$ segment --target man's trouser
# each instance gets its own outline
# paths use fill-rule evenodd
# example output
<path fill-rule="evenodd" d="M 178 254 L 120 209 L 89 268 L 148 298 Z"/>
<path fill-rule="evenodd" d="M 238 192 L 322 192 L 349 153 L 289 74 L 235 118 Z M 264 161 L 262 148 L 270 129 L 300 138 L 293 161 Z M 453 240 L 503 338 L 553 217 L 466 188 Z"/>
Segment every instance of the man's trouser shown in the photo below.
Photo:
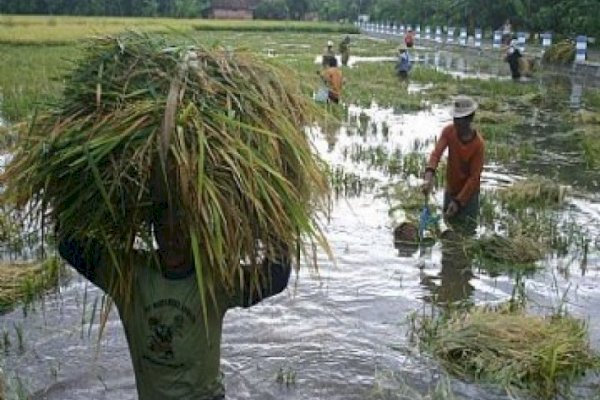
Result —
<path fill-rule="evenodd" d="M 480 205 L 479 198 L 479 192 L 475 192 L 465 206 L 460 206 L 459 210 L 453 217 L 446 218 L 446 222 L 456 231 L 469 235 L 474 234 L 478 224 L 479 209 Z M 444 194 L 444 200 L 443 209 L 445 213 L 452 198 L 447 191 Z"/>

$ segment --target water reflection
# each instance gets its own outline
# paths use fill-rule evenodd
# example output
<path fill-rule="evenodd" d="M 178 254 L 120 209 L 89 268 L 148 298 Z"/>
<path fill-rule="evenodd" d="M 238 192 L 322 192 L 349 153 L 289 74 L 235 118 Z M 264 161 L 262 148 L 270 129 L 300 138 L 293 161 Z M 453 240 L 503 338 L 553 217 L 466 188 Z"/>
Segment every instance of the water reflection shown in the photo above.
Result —
<path fill-rule="evenodd" d="M 470 282 L 473 277 L 472 266 L 472 260 L 467 254 L 463 247 L 463 243 L 456 237 L 441 240 L 442 247 L 441 252 L 441 269 L 438 275 L 434 276 L 423 274 L 421 281 L 421 285 L 431 293 L 423 297 L 425 301 L 437 304 L 448 305 L 465 301 L 470 299 L 474 291 L 474 287 Z"/>

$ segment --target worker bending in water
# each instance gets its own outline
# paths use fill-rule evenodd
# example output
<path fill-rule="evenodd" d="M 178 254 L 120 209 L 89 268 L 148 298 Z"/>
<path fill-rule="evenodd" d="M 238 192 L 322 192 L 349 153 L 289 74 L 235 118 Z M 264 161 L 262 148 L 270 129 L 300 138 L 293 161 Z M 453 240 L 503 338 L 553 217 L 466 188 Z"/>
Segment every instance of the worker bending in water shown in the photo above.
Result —
<path fill-rule="evenodd" d="M 472 126 L 477 104 L 472 98 L 465 96 L 459 96 L 455 98 L 452 111 L 453 123 L 444 127 L 435 147 L 430 156 L 424 177 L 425 181 L 423 188 L 424 194 L 429 195 L 433 189 L 434 177 L 441 158 L 445 150 L 448 149 L 447 176 L 443 208 L 446 221 L 452 228 L 467 234 L 473 234 L 476 228 L 479 208 L 480 177 L 483 169 L 484 151 L 484 141 L 480 133 Z"/>

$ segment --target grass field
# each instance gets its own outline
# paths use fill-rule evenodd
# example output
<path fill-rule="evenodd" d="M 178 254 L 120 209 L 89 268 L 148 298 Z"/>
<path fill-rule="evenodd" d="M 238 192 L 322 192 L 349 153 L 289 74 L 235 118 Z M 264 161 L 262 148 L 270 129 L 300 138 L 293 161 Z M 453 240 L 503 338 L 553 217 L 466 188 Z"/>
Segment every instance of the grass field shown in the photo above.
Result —
<path fill-rule="evenodd" d="M 78 40 L 85 36 L 113 34 L 129 29 L 147 32 L 158 32 L 167 33 L 175 31 L 181 32 L 200 31 L 231 31 L 240 32 L 244 31 L 269 32 L 302 32 L 359 33 L 354 26 L 334 23 L 312 22 L 266 21 L 255 21 L 183 19 L 153 18 L 112 18 L 55 16 L 14 16 L 2 15 L 0 19 L 0 43 L 9 44 L 33 44 L 60 45 L 70 43 Z"/>

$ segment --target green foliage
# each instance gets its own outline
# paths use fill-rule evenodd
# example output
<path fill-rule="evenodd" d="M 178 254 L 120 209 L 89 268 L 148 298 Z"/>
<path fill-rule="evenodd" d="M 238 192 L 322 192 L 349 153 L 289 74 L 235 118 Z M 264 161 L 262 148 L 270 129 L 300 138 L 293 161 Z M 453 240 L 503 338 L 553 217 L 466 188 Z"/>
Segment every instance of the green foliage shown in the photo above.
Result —
<path fill-rule="evenodd" d="M 272 19 L 287 19 L 290 12 L 286 0 L 265 0 L 260 3 L 257 7 L 254 14 L 256 18 L 269 20 Z"/>
<path fill-rule="evenodd" d="M 487 29 L 498 29 L 506 19 L 510 19 L 514 30 L 541 31 L 551 31 L 565 35 L 586 34 L 590 36 L 600 36 L 600 19 L 596 18 L 597 0 L 515 0 L 495 2 L 484 0 L 280 0 L 263 0 L 256 12 L 261 18 L 278 19 L 304 19 L 308 13 L 316 12 L 321 20 L 339 21 L 356 21 L 358 14 L 369 14 L 373 20 L 452 26 L 467 26 L 471 33 L 477 27 L 483 27 Z M 3 0 L 0 4 L 0 13 L 11 14 L 42 14 L 106 16 L 157 16 L 183 18 L 195 18 L 208 15 L 211 4 L 209 0 L 30 0 Z"/>
<path fill-rule="evenodd" d="M 41 0 L 3 0 L 0 4 L 0 13 L 15 14 L 42 14 L 108 16 L 164 16 L 182 18 L 199 17 L 201 13 L 210 7 L 211 0 L 55 0 L 51 1 Z"/>
<path fill-rule="evenodd" d="M 68 64 L 64 61 L 64 57 L 77 55 L 77 49 L 65 46 L 60 48 L 46 47 L 36 47 L 4 46 L 2 50 L 2 61 L 0 65 L 0 87 L 2 91 L 2 100 L 0 104 L 0 116 L 10 122 L 18 121 L 28 116 L 34 109 L 50 102 L 58 97 L 63 83 L 57 79 L 67 70 Z"/>

